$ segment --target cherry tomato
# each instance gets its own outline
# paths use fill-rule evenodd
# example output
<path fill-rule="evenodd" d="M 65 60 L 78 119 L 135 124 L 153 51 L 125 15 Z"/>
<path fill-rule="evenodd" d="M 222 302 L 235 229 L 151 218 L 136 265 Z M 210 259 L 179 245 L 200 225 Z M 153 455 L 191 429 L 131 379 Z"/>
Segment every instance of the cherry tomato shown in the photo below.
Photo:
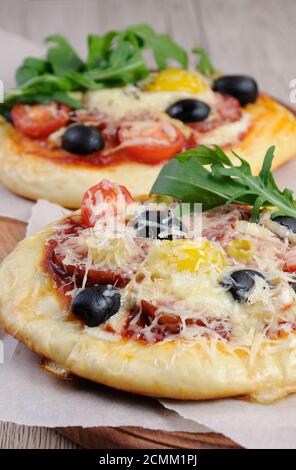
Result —
<path fill-rule="evenodd" d="M 164 160 L 170 159 L 172 157 L 183 149 L 185 142 L 185 138 L 181 131 L 168 122 L 164 123 L 156 120 L 149 120 L 145 121 L 131 121 L 121 126 L 118 132 L 118 138 L 121 144 L 127 144 L 124 148 L 124 152 L 128 157 L 141 163 L 156 164 Z M 130 140 L 132 145 L 127 145 Z"/>
<path fill-rule="evenodd" d="M 296 260 L 293 262 L 287 262 L 284 264 L 283 271 L 287 272 L 294 273 L 296 272 Z"/>
<path fill-rule="evenodd" d="M 285 263 L 283 269 L 284 271 L 289 272 L 296 272 L 296 247 L 292 247 L 287 253 L 285 259 Z"/>
<path fill-rule="evenodd" d="M 114 216 L 117 212 L 116 204 L 119 197 L 123 198 L 123 199 L 127 205 L 132 203 L 134 200 L 128 190 L 123 186 L 117 185 L 109 181 L 104 179 L 98 184 L 89 189 L 84 195 L 81 207 L 81 218 L 82 224 L 86 227 L 90 227 L 94 226 L 96 222 L 104 213 L 104 207 L 101 213 L 97 206 L 101 203 L 108 203 L 112 205 Z"/>
<path fill-rule="evenodd" d="M 27 105 L 18 104 L 13 107 L 11 113 L 13 122 L 16 129 L 26 136 L 35 139 L 48 137 L 52 133 L 56 131 L 67 124 L 69 120 L 69 107 L 55 103 L 48 105 L 37 104 Z"/>

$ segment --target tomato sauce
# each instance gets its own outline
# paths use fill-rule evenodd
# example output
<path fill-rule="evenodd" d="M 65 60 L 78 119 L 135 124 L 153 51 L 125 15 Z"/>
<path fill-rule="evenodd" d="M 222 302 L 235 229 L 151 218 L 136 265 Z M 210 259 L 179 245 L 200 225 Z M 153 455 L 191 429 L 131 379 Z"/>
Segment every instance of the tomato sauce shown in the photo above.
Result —
<path fill-rule="evenodd" d="M 70 153 L 60 148 L 53 148 L 47 140 L 37 139 L 29 139 L 21 133 L 14 129 L 11 129 L 10 136 L 19 153 L 27 154 L 37 156 L 51 161 L 60 164 L 72 165 L 86 167 L 95 167 L 99 166 L 108 167 L 128 162 L 130 160 L 123 150 L 114 151 L 114 153 L 111 148 L 109 152 L 99 151 L 85 156 Z"/>

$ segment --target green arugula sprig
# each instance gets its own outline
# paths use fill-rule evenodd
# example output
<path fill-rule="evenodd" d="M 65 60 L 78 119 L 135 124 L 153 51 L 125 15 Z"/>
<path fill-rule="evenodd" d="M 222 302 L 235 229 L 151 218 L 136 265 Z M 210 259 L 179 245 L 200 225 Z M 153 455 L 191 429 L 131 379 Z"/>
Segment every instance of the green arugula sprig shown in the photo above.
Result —
<path fill-rule="evenodd" d="M 201 145 L 199 148 L 186 151 L 175 156 L 173 160 L 163 167 L 151 190 L 151 194 L 160 194 L 174 197 L 184 202 L 197 203 L 202 203 L 205 210 L 224 204 L 237 203 L 252 205 L 252 221 L 257 220 L 261 206 L 268 206 L 277 208 L 272 217 L 279 215 L 290 216 L 296 218 L 296 205 L 293 198 L 293 192 L 289 189 L 280 190 L 277 185 L 271 172 L 271 168 L 275 147 L 271 147 L 267 150 L 261 170 L 258 176 L 252 175 L 251 167 L 247 161 L 233 152 L 240 164 L 236 166 L 218 145 L 212 148 Z"/>
<path fill-rule="evenodd" d="M 82 108 L 81 96 L 77 96 L 77 92 L 82 92 L 88 90 L 95 90 L 108 87 L 123 86 L 146 78 L 150 72 L 150 68 L 145 59 L 144 52 L 148 50 L 152 52 L 155 68 L 162 70 L 168 66 L 170 60 L 174 61 L 184 69 L 188 68 L 188 56 L 185 50 L 175 42 L 166 34 L 158 34 L 148 24 L 141 24 L 128 27 L 122 31 L 111 31 L 103 35 L 89 35 L 87 39 L 88 51 L 86 59 L 82 60 L 76 52 L 62 35 L 53 35 L 46 38 L 49 48 L 45 59 L 30 57 L 26 58 L 16 72 L 16 80 L 17 88 L 8 92 L 5 97 L 4 104 L 0 104 L 0 113 L 5 114 L 17 103 L 29 104 L 34 103 L 48 104 L 54 101 L 60 102 L 75 108 Z M 192 51 L 199 55 L 198 71 L 209 78 L 214 78 L 217 74 L 206 53 L 202 48 L 196 48 Z"/>
<path fill-rule="evenodd" d="M 136 82 L 145 78 L 149 75 L 149 69 L 143 54 L 146 49 L 152 51 L 156 67 L 161 70 L 165 68 L 171 59 L 186 69 L 188 65 L 188 59 L 186 51 L 172 40 L 169 35 L 156 33 L 149 25 L 141 24 L 128 27 L 126 30 L 120 32 L 112 31 L 102 35 L 88 35 L 88 53 L 85 62 L 81 59 L 65 38 L 59 35 L 51 35 L 45 40 L 50 46 L 46 56 L 44 59 L 30 57 L 25 59 L 22 65 L 17 69 L 16 76 L 17 89 L 8 92 L 1 107 L 0 112 L 4 113 L 17 103 L 40 103 L 47 104 L 53 101 L 58 101 L 76 108 L 82 107 L 82 103 L 75 96 L 73 92 L 98 89 L 107 87 L 120 86 Z"/>
<path fill-rule="evenodd" d="M 216 70 L 209 57 L 205 50 L 201 47 L 196 47 L 192 49 L 192 52 L 198 56 L 199 57 L 199 61 L 196 67 L 197 70 L 203 75 L 210 79 L 214 79 L 218 77 L 220 73 Z"/>

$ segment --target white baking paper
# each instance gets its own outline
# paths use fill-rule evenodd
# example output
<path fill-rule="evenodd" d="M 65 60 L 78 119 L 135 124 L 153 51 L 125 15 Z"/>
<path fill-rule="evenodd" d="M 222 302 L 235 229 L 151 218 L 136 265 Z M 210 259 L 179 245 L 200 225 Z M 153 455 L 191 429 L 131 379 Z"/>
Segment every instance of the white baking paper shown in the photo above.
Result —
<path fill-rule="evenodd" d="M 138 426 L 147 428 L 173 431 L 206 432 L 205 428 L 189 420 L 185 420 L 175 413 L 167 410 L 155 400 L 124 393 L 80 379 L 69 381 L 58 379 L 42 370 L 38 364 L 41 359 L 31 352 L 24 345 L 19 345 L 12 359 L 7 363 L 0 365 L 0 420 L 20 424 L 53 427 L 80 426 L 84 427 L 103 426 Z"/>
<path fill-rule="evenodd" d="M 260 404 L 234 399 L 226 399 L 203 402 L 183 402 L 171 400 L 161 400 L 161 403 L 168 409 L 175 411 L 185 418 L 189 418 L 212 429 L 216 432 L 222 433 L 236 442 L 247 448 L 258 448 L 279 449 L 284 448 L 291 449 L 296 448 L 296 395 L 292 395 L 272 404 Z"/>
<path fill-rule="evenodd" d="M 28 222 L 30 217 L 32 208 L 34 203 L 28 200 L 14 194 L 7 189 L 0 183 L 0 217 L 6 217 L 18 220 L 24 222 Z"/>
<path fill-rule="evenodd" d="M 43 228 L 47 224 L 56 220 L 60 219 L 71 212 L 63 207 L 59 205 L 40 199 L 37 203 L 33 205 L 30 218 L 28 223 L 26 232 L 28 236 L 33 234 L 37 232 Z"/>

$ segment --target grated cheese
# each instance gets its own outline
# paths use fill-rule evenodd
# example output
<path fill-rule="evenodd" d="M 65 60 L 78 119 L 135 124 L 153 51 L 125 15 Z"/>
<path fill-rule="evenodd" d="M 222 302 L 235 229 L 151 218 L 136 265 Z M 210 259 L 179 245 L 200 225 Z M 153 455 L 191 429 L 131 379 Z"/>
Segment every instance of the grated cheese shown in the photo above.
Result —
<path fill-rule="evenodd" d="M 250 365 L 255 364 L 257 355 L 270 353 L 281 348 L 290 348 L 293 338 L 290 334 L 296 327 L 296 295 L 290 284 L 296 280 L 296 274 L 283 271 L 286 256 L 292 248 L 286 241 L 270 230 L 265 213 L 257 224 L 244 220 L 248 211 L 236 205 L 214 209 L 203 214 L 203 238 L 194 239 L 191 232 L 185 239 L 169 240 L 145 239 L 138 237 L 133 222 L 138 215 L 147 210 L 161 210 L 175 207 L 175 203 L 168 205 L 151 201 L 130 204 L 125 212 L 123 201 L 119 198 L 117 220 L 114 225 L 115 214 L 105 204 L 100 193 L 89 199 L 90 208 L 96 219 L 94 227 L 82 229 L 74 236 L 64 236 L 62 231 L 68 228 L 67 224 L 61 225 L 52 238 L 58 240 L 57 253 L 62 256 L 64 265 L 78 265 L 83 262 L 85 266 L 82 288 L 86 286 L 89 269 L 101 269 L 126 272 L 132 281 L 121 291 L 122 303 L 120 311 L 107 322 L 116 333 L 105 332 L 104 327 L 86 328 L 86 332 L 100 338 L 117 338 L 131 311 L 138 307 L 129 325 L 149 343 L 155 342 L 155 332 L 164 327 L 161 322 L 166 314 L 176 319 L 177 330 L 162 336 L 163 342 L 182 338 L 184 345 L 198 339 L 199 346 L 210 356 L 217 353 L 216 344 L 221 341 L 230 353 L 240 350 L 248 353 Z M 255 276 L 254 285 L 247 297 L 247 301 L 240 303 L 234 300 L 231 293 L 222 286 L 221 279 L 235 269 L 255 269 L 265 276 Z M 254 254 L 249 260 L 239 261 L 232 257 L 227 249 L 229 242 L 236 239 L 250 240 Z M 148 325 L 138 326 L 143 311 L 142 303 L 143 299 L 156 309 Z M 75 295 L 75 288 L 67 295 Z M 190 224 L 186 214 L 186 225 Z"/>

